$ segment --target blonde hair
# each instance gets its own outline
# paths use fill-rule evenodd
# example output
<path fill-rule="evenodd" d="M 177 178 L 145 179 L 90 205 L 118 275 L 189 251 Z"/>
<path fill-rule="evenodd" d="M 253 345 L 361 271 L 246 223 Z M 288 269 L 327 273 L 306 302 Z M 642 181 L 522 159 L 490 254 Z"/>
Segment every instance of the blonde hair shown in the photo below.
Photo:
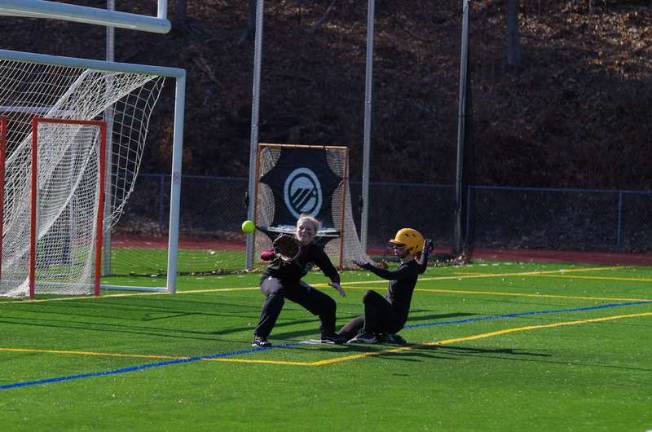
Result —
<path fill-rule="evenodd" d="M 315 233 L 317 233 L 321 227 L 321 222 L 315 218 L 309 215 L 301 214 L 297 220 L 296 225 L 297 229 L 303 222 L 308 222 L 313 225 L 314 229 L 315 229 Z"/>

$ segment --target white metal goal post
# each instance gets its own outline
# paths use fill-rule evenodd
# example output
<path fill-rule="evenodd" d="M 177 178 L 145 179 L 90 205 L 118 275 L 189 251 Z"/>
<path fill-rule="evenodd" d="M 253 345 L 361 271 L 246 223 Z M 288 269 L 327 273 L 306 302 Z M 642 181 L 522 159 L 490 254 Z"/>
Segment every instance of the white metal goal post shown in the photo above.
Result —
<path fill-rule="evenodd" d="M 135 30 L 156 33 L 168 33 L 172 26 L 167 18 L 167 0 L 157 0 L 157 16 L 150 16 L 91 7 L 43 0 L 0 0 L 0 15 L 55 19 L 69 21 Z"/>

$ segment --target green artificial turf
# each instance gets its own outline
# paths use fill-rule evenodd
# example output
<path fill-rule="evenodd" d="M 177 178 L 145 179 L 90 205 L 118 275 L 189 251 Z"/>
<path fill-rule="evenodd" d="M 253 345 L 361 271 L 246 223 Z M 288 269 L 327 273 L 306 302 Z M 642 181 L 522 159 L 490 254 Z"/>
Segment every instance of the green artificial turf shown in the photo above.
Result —
<path fill-rule="evenodd" d="M 180 276 L 177 294 L 104 292 L 100 298 L 44 298 L 36 301 L 0 299 L 0 320 L 4 334 L 0 343 L 0 428 L 4 431 L 61 430 L 89 431 L 524 431 L 646 431 L 652 428 L 652 346 L 649 342 L 652 324 L 652 276 L 651 268 L 501 263 L 475 263 L 464 267 L 430 267 L 417 284 L 408 325 L 401 333 L 411 344 L 403 348 L 391 345 L 316 345 L 299 343 L 319 336 L 318 319 L 288 300 L 271 337 L 273 349 L 252 349 L 250 342 L 263 299 L 257 287 L 258 274 Z M 338 304 L 338 326 L 362 312 L 361 297 L 367 288 L 384 293 L 387 283 L 368 273 L 348 271 L 342 275 L 347 298 L 340 298 L 320 273 L 311 273 L 307 280 L 334 297 Z M 163 277 L 129 275 L 105 279 L 113 284 L 164 285 Z"/>

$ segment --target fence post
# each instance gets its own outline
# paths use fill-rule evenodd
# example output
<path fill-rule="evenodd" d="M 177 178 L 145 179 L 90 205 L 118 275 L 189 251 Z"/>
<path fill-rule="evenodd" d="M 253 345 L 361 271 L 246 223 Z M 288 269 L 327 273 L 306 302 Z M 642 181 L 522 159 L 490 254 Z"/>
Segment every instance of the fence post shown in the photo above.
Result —
<path fill-rule="evenodd" d="M 159 227 L 162 233 L 164 229 L 165 217 L 164 201 L 165 179 L 166 174 L 160 174 L 159 177 Z"/>
<path fill-rule="evenodd" d="M 624 229 L 622 221 L 623 194 L 623 191 L 619 191 L 618 194 L 617 220 L 617 242 L 616 247 L 618 251 L 622 252 L 624 249 L 624 241 L 623 239 Z"/>
<path fill-rule="evenodd" d="M 466 202 L 466 206 L 465 235 L 465 239 L 466 243 L 464 246 L 464 248 L 472 249 L 474 240 L 471 233 L 472 204 L 473 194 L 473 185 L 466 185 L 467 195 Z M 467 252 L 469 254 L 472 252 L 468 249 Z"/>

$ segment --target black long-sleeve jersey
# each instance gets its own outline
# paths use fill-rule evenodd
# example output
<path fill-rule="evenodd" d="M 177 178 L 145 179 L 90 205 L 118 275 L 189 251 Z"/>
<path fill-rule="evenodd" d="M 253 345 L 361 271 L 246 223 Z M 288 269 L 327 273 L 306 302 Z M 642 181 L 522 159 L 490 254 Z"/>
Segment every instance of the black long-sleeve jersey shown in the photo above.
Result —
<path fill-rule="evenodd" d="M 339 274 L 333 265 L 331 261 L 321 246 L 312 243 L 307 245 L 302 245 L 299 256 L 290 262 L 285 262 L 278 257 L 272 260 L 262 275 L 262 279 L 272 276 L 285 282 L 298 284 L 302 277 L 306 275 L 314 265 L 318 266 L 324 274 L 333 282 L 340 282 Z"/>
<path fill-rule="evenodd" d="M 407 321 L 413 292 L 419 275 L 425 271 L 427 264 L 427 258 L 423 263 L 413 260 L 403 263 L 395 270 L 389 270 L 378 267 L 371 264 L 366 264 L 363 268 L 370 271 L 380 277 L 389 281 L 389 286 L 385 297 L 391 305 L 391 309 L 402 326 Z"/>

